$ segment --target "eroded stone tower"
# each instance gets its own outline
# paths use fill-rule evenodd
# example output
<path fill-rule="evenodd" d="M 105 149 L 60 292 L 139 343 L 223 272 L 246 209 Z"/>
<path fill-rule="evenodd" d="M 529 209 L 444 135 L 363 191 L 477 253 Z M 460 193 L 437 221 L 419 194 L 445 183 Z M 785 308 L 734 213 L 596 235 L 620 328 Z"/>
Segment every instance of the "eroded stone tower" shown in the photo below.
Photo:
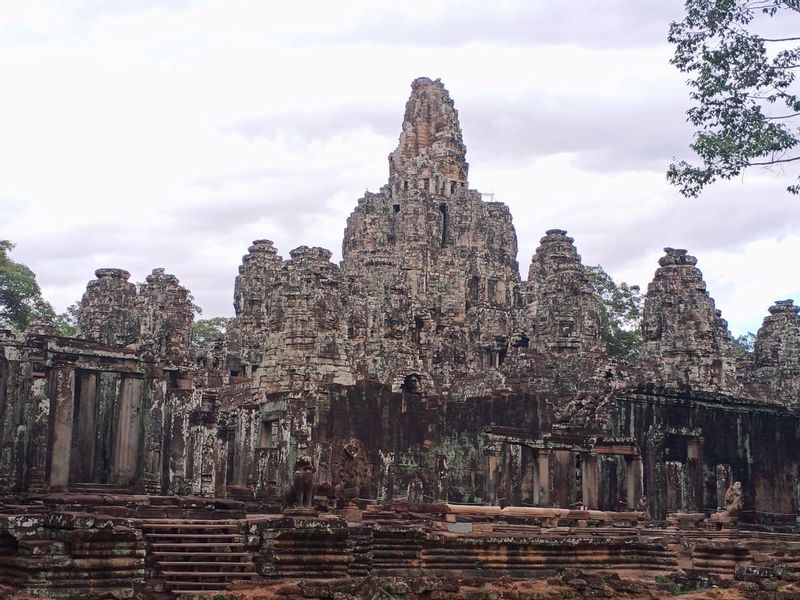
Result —
<path fill-rule="evenodd" d="M 394 388 L 425 386 L 432 391 L 450 391 L 455 373 L 469 380 L 470 374 L 499 364 L 510 332 L 509 313 L 518 276 L 516 236 L 508 209 L 504 204 L 483 202 L 479 192 L 468 189 L 466 152 L 454 103 L 440 81 L 421 78 L 414 81 L 406 109 L 398 147 L 389 157 L 389 182 L 376 194 L 366 194 L 348 219 L 344 236 L 342 269 L 350 297 L 348 332 L 353 342 L 355 367 L 366 376 L 392 382 Z"/>

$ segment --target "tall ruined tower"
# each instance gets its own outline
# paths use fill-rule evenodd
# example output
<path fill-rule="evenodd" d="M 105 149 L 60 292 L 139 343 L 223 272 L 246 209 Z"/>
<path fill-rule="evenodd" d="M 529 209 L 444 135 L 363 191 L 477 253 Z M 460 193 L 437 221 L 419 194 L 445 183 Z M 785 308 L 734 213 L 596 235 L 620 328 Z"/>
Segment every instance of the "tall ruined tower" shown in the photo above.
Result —
<path fill-rule="evenodd" d="M 708 292 L 701 271 L 695 266 L 698 260 L 683 249 L 665 248 L 665 255 L 659 259 L 659 267 L 648 287 L 643 310 L 643 335 L 642 358 L 654 368 L 653 379 L 694 389 L 711 391 L 736 389 L 735 357 L 727 324 Z"/>
<path fill-rule="evenodd" d="M 462 381 L 475 381 L 458 387 L 475 393 L 496 384 L 510 329 L 509 318 L 514 286 L 518 283 L 517 240 L 508 209 L 504 204 L 483 202 L 479 192 L 468 189 L 466 151 L 454 103 L 441 82 L 423 78 L 413 81 L 397 149 L 389 157 L 389 182 L 377 194 L 366 193 L 348 219 L 343 242 L 343 273 L 350 296 L 348 332 L 353 344 L 355 366 L 361 375 L 389 382 L 395 387 L 431 386 L 438 391 L 448 391 L 456 372 Z"/>

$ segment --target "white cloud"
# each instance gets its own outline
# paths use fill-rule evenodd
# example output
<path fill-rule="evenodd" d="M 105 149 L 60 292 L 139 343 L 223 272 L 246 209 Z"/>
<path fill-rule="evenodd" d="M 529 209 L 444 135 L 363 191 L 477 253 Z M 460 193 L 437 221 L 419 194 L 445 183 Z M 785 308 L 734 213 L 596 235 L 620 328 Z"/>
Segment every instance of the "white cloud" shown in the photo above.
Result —
<path fill-rule="evenodd" d="M 665 245 L 684 246 L 697 255 L 712 293 L 736 332 L 756 327 L 773 300 L 799 293 L 789 256 L 797 255 L 800 203 L 784 193 L 785 178 L 759 174 L 712 189 L 698 201 L 683 200 L 663 179 L 671 155 L 685 155 L 689 137 L 683 113 L 688 94 L 681 76 L 668 63 L 671 51 L 664 42 L 669 19 L 680 14 L 681 2 L 592 2 L 568 6 L 542 2 L 483 3 L 358 1 L 301 3 L 126 0 L 122 2 L 55 0 L 47 3 L 0 3 L 0 66 L 5 91 L 0 98 L 0 236 L 18 242 L 14 257 L 35 269 L 47 295 L 60 310 L 78 298 L 97 267 L 120 266 L 141 281 L 153 267 L 165 267 L 190 288 L 207 315 L 230 314 L 233 283 L 241 257 L 253 238 L 273 238 L 283 256 L 300 244 L 328 246 L 338 259 L 345 219 L 366 187 L 376 191 L 387 178 L 386 156 L 396 144 L 411 80 L 422 75 L 442 78 L 459 108 L 471 169 L 471 185 L 510 205 L 519 237 L 522 273 L 545 229 L 568 228 L 588 264 L 603 264 L 616 276 L 645 286 Z"/>

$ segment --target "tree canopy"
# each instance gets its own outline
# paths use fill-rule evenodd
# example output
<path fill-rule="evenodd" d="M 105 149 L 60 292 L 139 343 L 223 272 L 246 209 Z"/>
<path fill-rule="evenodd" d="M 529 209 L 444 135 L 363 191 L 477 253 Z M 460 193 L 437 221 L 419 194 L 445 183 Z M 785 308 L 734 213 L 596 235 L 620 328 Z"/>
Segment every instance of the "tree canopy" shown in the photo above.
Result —
<path fill-rule="evenodd" d="M 782 13 L 800 13 L 800 0 L 685 0 L 686 16 L 682 21 L 670 23 L 668 40 L 676 46 L 672 62 L 681 72 L 689 74 L 690 95 L 693 105 L 687 112 L 688 120 L 695 129 L 694 140 L 690 146 L 700 160 L 699 165 L 677 160 L 669 167 L 666 178 L 687 196 L 696 197 L 708 185 L 719 179 L 737 177 L 750 167 L 783 167 L 800 159 L 799 145 L 800 100 L 795 92 L 795 70 L 800 68 L 800 48 L 795 45 L 800 37 L 765 37 L 755 32 L 765 20 Z M 800 184 L 792 184 L 786 189 L 793 194 L 800 192 Z"/>
<path fill-rule="evenodd" d="M 638 285 L 630 285 L 624 282 L 617 284 L 601 266 L 596 266 L 585 266 L 584 269 L 592 285 L 600 308 L 602 320 L 602 336 L 607 345 L 609 353 L 613 356 L 630 356 L 642 343 L 641 322 L 643 298 Z"/>
<path fill-rule="evenodd" d="M 14 248 L 14 244 L 7 240 L 0 240 L 0 326 L 18 331 L 24 330 L 33 318 L 42 318 L 53 322 L 56 315 L 52 307 L 43 297 L 35 275 L 31 269 L 24 264 L 16 262 L 10 258 L 9 252 Z"/>
<path fill-rule="evenodd" d="M 214 317 L 206 319 L 199 319 L 192 324 L 191 341 L 192 347 L 196 348 L 207 345 L 223 335 L 230 320 L 229 318 L 221 317 Z"/>

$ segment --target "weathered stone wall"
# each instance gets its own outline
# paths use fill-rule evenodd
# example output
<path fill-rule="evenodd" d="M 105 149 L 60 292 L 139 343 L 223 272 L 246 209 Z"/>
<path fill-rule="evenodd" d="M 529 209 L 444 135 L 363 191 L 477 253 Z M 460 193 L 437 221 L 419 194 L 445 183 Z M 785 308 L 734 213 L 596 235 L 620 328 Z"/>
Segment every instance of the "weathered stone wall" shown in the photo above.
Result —
<path fill-rule="evenodd" d="M 800 317 L 791 300 L 775 303 L 759 332 L 753 356 L 737 352 L 692 255 L 668 247 L 646 295 L 642 352 L 632 358 L 609 357 L 602 336 L 601 312 L 572 238 L 559 228 L 546 231 L 523 283 L 518 272 L 516 235 L 508 208 L 468 188 L 466 154 L 455 106 L 441 82 L 423 78 L 413 82 L 398 146 L 389 157 L 389 182 L 376 193 L 366 193 L 346 222 L 341 267 L 331 263 L 328 249 L 301 246 L 284 261 L 269 240 L 254 240 L 241 264 L 233 298 L 236 315 L 225 338 L 199 350 L 190 346 L 193 309 L 190 295 L 176 277 L 156 268 L 137 293 L 125 270 L 99 269 L 82 300 L 79 338 L 60 338 L 45 324 L 37 324 L 19 338 L 0 332 L 0 483 L 13 492 L 58 490 L 223 495 L 278 505 L 300 457 L 309 456 L 316 470 L 319 497 L 341 503 L 364 499 L 552 506 L 612 509 L 646 506 L 659 518 L 675 510 L 711 510 L 732 478 L 742 481 L 745 491 L 744 520 L 790 522 L 798 512 L 798 464 L 791 452 L 800 438 Z"/>
<path fill-rule="evenodd" d="M 180 284 L 176 276 L 165 273 L 163 268 L 153 270 L 141 287 L 137 302 L 137 306 L 140 317 L 140 337 L 146 352 L 150 352 L 170 364 L 179 365 L 188 359 L 194 310 L 188 290 Z"/>
<path fill-rule="evenodd" d="M 81 302 L 78 319 L 78 337 L 102 343 L 111 346 L 125 346 L 138 340 L 140 336 L 138 318 L 136 311 L 136 286 L 128 281 L 130 273 L 121 269 L 105 268 L 95 271 L 96 280 L 90 281 Z"/>
<path fill-rule="evenodd" d="M 777 301 L 771 308 L 757 334 L 754 346 L 753 371 L 747 379 L 750 388 L 754 388 L 761 397 L 769 401 L 797 405 L 800 401 L 800 314 L 800 307 L 794 305 L 792 300 Z"/>
<path fill-rule="evenodd" d="M 348 219 L 344 236 L 342 269 L 349 293 L 348 334 L 353 343 L 355 365 L 360 376 L 390 382 L 395 391 L 402 388 L 461 394 L 478 393 L 502 385 L 502 377 L 497 369 L 503 357 L 510 332 L 510 311 L 518 275 L 516 235 L 506 205 L 482 202 L 480 193 L 466 188 L 468 168 L 458 118 L 451 99 L 440 81 L 415 80 L 407 107 L 398 149 L 390 155 L 390 182 L 377 194 L 366 193 Z"/>
<path fill-rule="evenodd" d="M 713 394 L 688 395 L 664 390 L 645 393 L 626 394 L 620 400 L 612 421 L 615 434 L 635 438 L 644 458 L 645 490 L 653 517 L 664 518 L 668 511 L 714 511 L 723 506 L 720 495 L 732 481 L 741 481 L 745 496 L 744 519 L 761 523 L 794 523 L 798 508 L 798 490 L 797 477 L 800 467 L 800 459 L 794 449 L 800 444 L 800 418 L 783 407 L 753 403 Z"/>
<path fill-rule="evenodd" d="M 737 391 L 736 360 L 726 322 L 721 316 L 708 292 L 700 270 L 696 267 L 697 259 L 681 249 L 665 248 L 666 255 L 659 260 L 660 267 L 648 287 L 644 305 L 643 322 L 644 343 L 642 349 L 642 360 L 648 364 L 647 374 L 662 384 L 687 386 L 701 391 Z"/>
<path fill-rule="evenodd" d="M 570 351 L 601 351 L 605 349 L 601 337 L 601 314 L 592 286 L 584 270 L 572 238 L 567 236 L 564 230 L 554 229 L 547 231 L 534 255 L 529 269 L 527 282 L 523 285 L 524 311 L 521 326 L 524 333 L 534 345 L 545 351 L 557 352 Z"/>
<path fill-rule="evenodd" d="M 244 257 L 235 281 L 234 292 L 234 307 L 236 316 L 228 328 L 228 364 L 231 371 L 243 376 L 250 376 L 262 361 L 266 335 L 273 317 L 272 296 L 272 287 L 283 264 L 283 260 L 270 240 L 255 240 Z"/>

